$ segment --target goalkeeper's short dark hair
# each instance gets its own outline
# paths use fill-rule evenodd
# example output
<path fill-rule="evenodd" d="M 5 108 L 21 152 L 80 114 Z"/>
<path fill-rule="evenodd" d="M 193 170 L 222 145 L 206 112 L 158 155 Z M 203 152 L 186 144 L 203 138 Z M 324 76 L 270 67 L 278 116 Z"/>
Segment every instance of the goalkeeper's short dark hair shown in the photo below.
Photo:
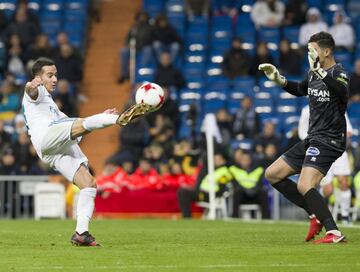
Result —
<path fill-rule="evenodd" d="M 335 42 L 331 34 L 322 31 L 322 32 L 317 33 L 312 35 L 309 40 L 308 42 L 314 42 L 318 44 L 320 48 L 329 48 L 333 53 L 335 46 Z"/>

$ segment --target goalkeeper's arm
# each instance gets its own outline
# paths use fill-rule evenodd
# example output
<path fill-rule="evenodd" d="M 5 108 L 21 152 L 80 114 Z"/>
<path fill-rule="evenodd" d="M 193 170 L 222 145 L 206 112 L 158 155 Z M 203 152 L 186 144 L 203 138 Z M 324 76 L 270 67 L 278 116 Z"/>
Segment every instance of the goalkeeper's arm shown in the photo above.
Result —
<path fill-rule="evenodd" d="M 299 83 L 291 81 L 288 81 L 284 76 L 280 75 L 280 74 L 277 68 L 273 65 L 268 63 L 264 63 L 259 65 L 258 69 L 264 71 L 264 72 L 268 79 L 272 80 L 274 82 L 280 86 L 286 91 L 291 94 L 297 96 L 306 96 L 307 94 L 307 87 L 308 83 L 307 79 L 306 79 Z"/>

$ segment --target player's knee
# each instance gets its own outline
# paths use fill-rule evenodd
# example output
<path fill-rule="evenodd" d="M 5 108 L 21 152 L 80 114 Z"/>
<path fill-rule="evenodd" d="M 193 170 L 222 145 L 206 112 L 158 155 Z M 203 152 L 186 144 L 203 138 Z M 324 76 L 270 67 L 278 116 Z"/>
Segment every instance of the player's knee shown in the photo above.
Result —
<path fill-rule="evenodd" d="M 302 181 L 298 181 L 297 186 L 298 191 L 303 195 L 304 195 L 311 189 L 311 185 L 310 185 L 307 183 Z"/>
<path fill-rule="evenodd" d="M 91 177 L 87 177 L 84 181 L 84 188 L 95 188 L 97 187 L 96 180 L 94 177 L 90 176 Z"/>
<path fill-rule="evenodd" d="M 272 167 L 268 167 L 265 171 L 265 174 L 264 175 L 267 180 L 272 184 L 274 184 L 279 181 L 277 177 L 276 173 L 273 169 Z"/>

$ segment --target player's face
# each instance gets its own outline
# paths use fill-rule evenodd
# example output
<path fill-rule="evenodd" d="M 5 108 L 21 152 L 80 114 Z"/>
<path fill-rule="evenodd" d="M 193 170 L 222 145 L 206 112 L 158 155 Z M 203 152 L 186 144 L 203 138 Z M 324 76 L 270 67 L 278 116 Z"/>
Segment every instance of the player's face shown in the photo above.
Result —
<path fill-rule="evenodd" d="M 325 49 L 320 47 L 317 43 L 313 42 L 312 42 L 308 44 L 311 45 L 317 52 L 319 57 L 320 65 L 323 66 L 326 59 L 327 58 L 328 58 L 331 52 L 330 53 L 330 49 L 326 48 Z"/>
<path fill-rule="evenodd" d="M 50 92 L 54 91 L 56 87 L 57 83 L 57 70 L 55 65 L 50 65 L 52 66 L 45 66 L 42 68 L 42 72 L 40 75 L 40 77 L 42 81 L 45 88 Z"/>

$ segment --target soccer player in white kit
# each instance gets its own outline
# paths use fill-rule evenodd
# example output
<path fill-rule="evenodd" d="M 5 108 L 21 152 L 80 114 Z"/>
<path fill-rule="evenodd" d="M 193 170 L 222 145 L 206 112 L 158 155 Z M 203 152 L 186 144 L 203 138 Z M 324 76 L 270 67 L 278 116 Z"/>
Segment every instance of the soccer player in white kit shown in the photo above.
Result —
<path fill-rule="evenodd" d="M 69 118 L 63 113 L 59 109 L 53 100 L 50 93 L 55 90 L 57 83 L 57 70 L 55 64 L 52 60 L 44 58 L 39 58 L 33 65 L 32 70 L 33 80 L 26 83 L 24 95 L 22 103 L 22 107 L 31 140 L 36 151 L 41 160 L 45 162 L 58 171 L 65 177 L 79 187 L 80 190 L 77 207 L 77 222 L 75 232 L 71 238 L 71 243 L 83 246 L 99 246 L 94 237 L 88 231 L 88 226 L 94 210 L 94 201 L 96 194 L 96 183 L 94 178 L 90 173 L 87 166 L 88 162 L 87 158 L 82 152 L 78 144 L 82 136 L 89 133 L 94 130 L 104 128 L 113 125 L 124 126 L 133 119 L 145 114 L 149 109 L 148 105 L 140 104 L 136 104 L 119 116 L 119 114 L 116 109 L 109 109 L 102 113 L 85 118 Z"/>
<path fill-rule="evenodd" d="M 339 195 L 339 199 L 335 199 L 337 203 L 339 201 L 340 206 L 340 210 L 342 222 L 346 224 L 350 222 L 349 211 L 350 213 L 351 199 L 351 191 L 348 184 L 348 177 L 351 173 L 350 164 L 347 152 L 345 151 L 333 164 L 324 178 L 320 184 L 323 189 L 323 192 L 326 197 L 330 195 L 333 190 L 332 181 L 334 176 L 336 176 L 338 181 L 340 191 Z M 302 140 L 306 138 L 309 124 L 309 106 L 307 105 L 302 109 L 298 127 L 298 134 L 300 139 Z M 347 130 L 347 137 L 352 137 L 353 129 L 347 114 L 345 114 Z"/>

